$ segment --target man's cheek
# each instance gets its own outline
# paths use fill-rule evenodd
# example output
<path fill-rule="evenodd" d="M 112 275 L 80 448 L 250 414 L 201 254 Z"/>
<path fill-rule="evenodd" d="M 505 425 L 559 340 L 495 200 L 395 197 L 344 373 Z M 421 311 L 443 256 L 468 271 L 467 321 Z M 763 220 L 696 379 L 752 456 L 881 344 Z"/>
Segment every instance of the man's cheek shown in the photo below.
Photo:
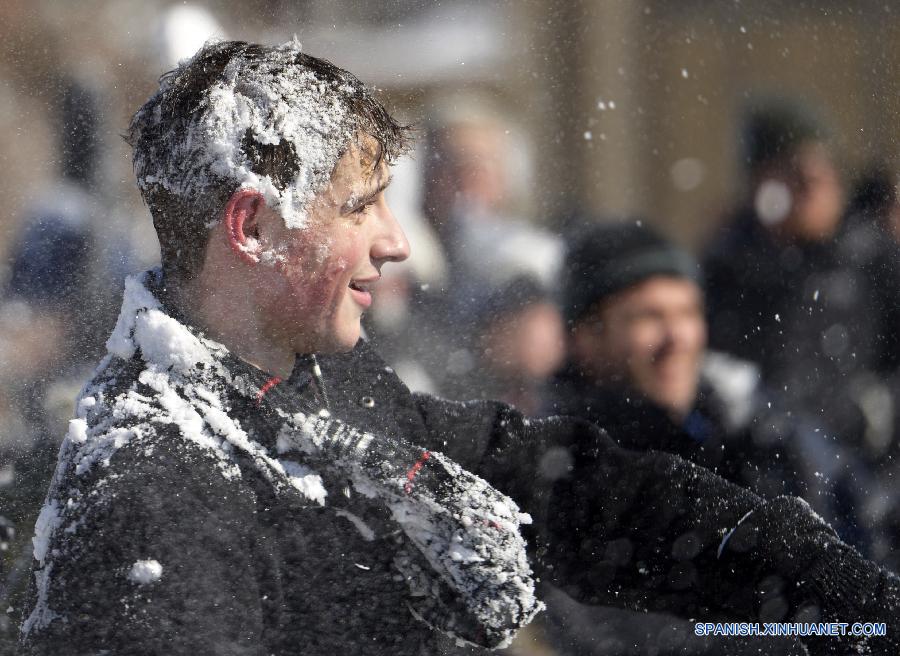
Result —
<path fill-rule="evenodd" d="M 329 277 L 334 278 L 338 278 L 345 275 L 350 269 L 350 263 L 348 259 L 342 256 L 339 256 L 329 263 L 328 272 Z"/>
<path fill-rule="evenodd" d="M 343 248 L 337 252 L 332 252 L 330 257 L 325 264 L 328 275 L 334 279 L 346 278 L 348 284 L 362 262 L 367 261 L 367 254 L 365 249 L 361 245 L 353 244 L 345 244 Z"/>
<path fill-rule="evenodd" d="M 299 306 L 308 310 L 314 310 L 322 307 L 326 305 L 329 294 L 329 286 L 322 276 L 311 275 L 304 271 L 304 275 L 298 279 L 294 279 L 287 287 L 288 300 L 292 305 Z"/>

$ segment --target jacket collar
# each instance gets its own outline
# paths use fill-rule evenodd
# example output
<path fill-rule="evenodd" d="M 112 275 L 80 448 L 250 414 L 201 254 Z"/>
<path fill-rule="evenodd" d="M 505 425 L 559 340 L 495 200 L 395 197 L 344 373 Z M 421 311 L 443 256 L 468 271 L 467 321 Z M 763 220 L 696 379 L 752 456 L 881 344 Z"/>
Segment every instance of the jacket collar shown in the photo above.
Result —
<path fill-rule="evenodd" d="M 222 344 L 210 338 L 192 324 L 167 301 L 161 270 L 156 268 L 127 278 L 121 310 L 114 330 L 106 344 L 109 354 L 127 360 L 138 354 L 145 363 L 178 378 L 189 379 L 209 377 L 210 373 L 224 379 L 239 395 L 254 399 L 267 392 L 277 378 L 253 366 L 237 357 Z M 304 376 L 291 376 L 295 382 L 302 384 Z"/>

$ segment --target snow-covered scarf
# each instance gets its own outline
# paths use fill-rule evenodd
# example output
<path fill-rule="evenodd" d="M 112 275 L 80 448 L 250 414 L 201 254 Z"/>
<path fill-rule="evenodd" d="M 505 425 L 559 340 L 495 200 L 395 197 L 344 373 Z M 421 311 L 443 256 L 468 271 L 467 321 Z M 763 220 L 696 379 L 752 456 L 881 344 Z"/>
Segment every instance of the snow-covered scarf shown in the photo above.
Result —
<path fill-rule="evenodd" d="M 502 647 L 543 607 L 534 597 L 534 584 L 519 527 L 531 519 L 510 499 L 441 454 L 349 426 L 321 409 L 290 413 L 274 408 L 282 423 L 275 454 L 251 438 L 238 420 L 226 412 L 225 391 L 247 385 L 245 380 L 235 378 L 223 362 L 230 355 L 223 345 L 197 335 L 165 311 L 150 289 L 159 282 L 158 270 L 127 279 L 122 310 L 94 382 L 83 390 L 61 450 L 56 475 L 36 526 L 34 555 L 40 566 L 37 572 L 38 605 L 22 627 L 24 635 L 56 618 L 45 602 L 53 560 L 47 557 L 55 534 L 72 521 L 63 502 L 68 492 L 59 489 L 68 471 L 80 477 L 95 467 L 107 465 L 118 449 L 141 436 L 153 423 L 175 423 L 181 437 L 206 449 L 218 459 L 220 475 L 239 479 L 242 474 L 234 454 L 240 451 L 280 494 L 302 494 L 308 499 L 326 506 L 327 491 L 318 472 L 324 469 L 339 470 L 360 493 L 383 504 L 431 569 L 421 567 L 422 558 L 397 557 L 394 562 L 410 586 L 410 609 L 417 618 L 461 640 L 489 647 Z M 103 371 L 118 359 L 130 360 L 138 352 L 145 366 L 137 379 L 155 391 L 155 399 L 146 398 L 131 388 L 107 399 Z M 91 421 L 91 412 L 102 406 L 113 409 L 104 421 Z"/>

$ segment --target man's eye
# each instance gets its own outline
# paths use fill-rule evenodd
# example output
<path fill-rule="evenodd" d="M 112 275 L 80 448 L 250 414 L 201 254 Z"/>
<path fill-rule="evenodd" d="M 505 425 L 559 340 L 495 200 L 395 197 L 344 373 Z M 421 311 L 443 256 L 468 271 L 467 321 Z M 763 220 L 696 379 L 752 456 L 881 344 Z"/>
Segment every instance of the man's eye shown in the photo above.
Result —
<path fill-rule="evenodd" d="M 359 215 L 364 214 L 376 201 L 373 199 L 359 206 L 352 211 L 352 214 Z"/>

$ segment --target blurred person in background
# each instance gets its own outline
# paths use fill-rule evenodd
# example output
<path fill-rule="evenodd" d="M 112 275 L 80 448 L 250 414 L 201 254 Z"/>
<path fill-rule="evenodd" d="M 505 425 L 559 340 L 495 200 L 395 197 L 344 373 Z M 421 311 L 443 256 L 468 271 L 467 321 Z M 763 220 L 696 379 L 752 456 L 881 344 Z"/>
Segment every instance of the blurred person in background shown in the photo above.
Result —
<path fill-rule="evenodd" d="M 843 464 L 858 456 L 868 463 L 867 470 L 847 470 L 839 483 L 838 501 L 848 513 L 873 499 L 874 470 L 890 453 L 895 443 L 894 408 L 887 382 L 898 365 L 900 286 L 897 259 L 880 257 L 855 222 L 845 221 L 845 191 L 825 126 L 810 109 L 794 101 L 781 99 L 757 102 L 750 107 L 744 119 L 742 143 L 747 183 L 746 197 L 708 249 L 704 263 L 711 345 L 760 364 L 764 382 L 777 391 L 786 408 L 809 416 L 836 445 Z M 863 547 L 866 538 L 863 531 L 848 538 Z"/>
<path fill-rule="evenodd" d="M 532 225 L 516 213 L 527 190 L 526 173 L 514 169 L 525 156 L 510 129 L 497 113 L 466 99 L 451 101 L 453 110 L 434 118 L 427 134 L 424 205 L 426 214 L 437 229 L 448 255 L 450 270 L 449 296 L 455 311 L 470 319 L 476 314 L 488 296 L 520 274 L 530 275 L 546 286 L 551 285 L 558 271 L 562 243 L 558 236 Z"/>
<path fill-rule="evenodd" d="M 562 293 L 565 314 L 570 330 L 567 366 L 554 378 L 550 408 L 553 413 L 580 416 L 604 426 L 622 445 L 640 450 L 659 449 L 683 456 L 767 497 L 785 493 L 807 496 L 806 457 L 798 458 L 800 449 L 813 445 L 784 414 L 772 409 L 774 400 L 762 384 L 759 368 L 751 362 L 707 349 L 707 326 L 700 266 L 691 255 L 639 221 L 588 227 L 575 236 L 568 251 Z"/>
<path fill-rule="evenodd" d="M 457 286 L 450 290 L 453 299 L 465 308 L 489 294 L 518 274 L 529 274 L 545 285 L 551 284 L 559 269 L 562 242 L 557 235 L 532 225 L 521 214 L 526 195 L 529 191 L 528 172 L 523 167 L 528 158 L 527 148 L 507 120 L 496 110 L 483 106 L 473 99 L 452 97 L 446 100 L 442 112 L 431 118 L 426 137 L 423 205 L 426 215 L 438 231 L 450 261 L 452 279 Z"/>
<path fill-rule="evenodd" d="M 98 162 L 102 154 L 96 132 L 100 120 L 96 93 L 74 80 L 63 80 L 56 121 L 59 157 L 59 175 L 44 187 L 42 195 L 24 210 L 21 233 L 13 248 L 9 278 L 0 307 L 0 379 L 3 383 L 0 395 L 0 509 L 17 528 L 16 537 L 0 555 L 8 560 L 5 576 L 0 579 L 0 603 L 5 608 L 18 605 L 30 571 L 31 547 L 29 535 L 49 485 L 60 440 L 72 411 L 72 400 L 86 380 L 112 323 L 112 300 L 119 278 L 108 270 L 93 225 L 101 211 L 97 200 Z M 0 643 L 16 640 L 15 628 L 4 613 L 0 618 Z"/>
<path fill-rule="evenodd" d="M 877 161 L 868 165 L 853 184 L 847 214 L 847 225 L 850 230 L 864 230 L 866 242 L 862 244 L 866 249 L 866 254 L 870 256 L 892 256 L 900 240 L 900 196 L 898 196 L 898 174 L 884 162 Z M 881 238 L 887 238 L 887 243 Z"/>
<path fill-rule="evenodd" d="M 562 317 L 551 293 L 532 277 L 522 274 L 495 291 L 484 303 L 474 326 L 473 350 L 477 357 L 472 375 L 461 381 L 461 389 L 453 391 L 450 395 L 465 398 L 497 399 L 513 405 L 528 415 L 540 415 L 548 377 L 561 365 L 564 355 L 564 329 Z"/>
<path fill-rule="evenodd" d="M 443 324 L 453 326 L 443 343 L 437 388 L 440 393 L 455 399 L 467 398 L 468 383 L 478 377 L 479 344 L 475 331 L 490 298 L 519 276 L 529 276 L 547 289 L 553 285 L 557 275 L 562 247 L 561 238 L 531 224 L 522 215 L 528 193 L 527 148 L 500 111 L 476 97 L 465 95 L 451 95 L 440 102 L 445 108 L 429 119 L 425 142 L 423 207 L 425 215 L 436 229 L 447 255 L 448 278 L 434 307 Z"/>
<path fill-rule="evenodd" d="M 885 309 L 885 323 L 890 326 L 900 326 L 900 305 L 897 298 L 900 285 L 900 199 L 897 192 L 897 174 L 882 161 L 868 166 L 855 182 L 851 194 L 841 247 L 845 257 L 858 266 L 873 280 L 876 303 Z M 866 484 L 863 508 L 866 521 L 877 527 L 872 536 L 871 555 L 891 568 L 900 566 L 900 495 L 896 482 L 900 473 L 900 445 L 897 438 L 900 434 L 900 376 L 895 367 L 885 367 L 894 371 L 883 378 L 886 385 L 872 384 L 861 400 L 870 422 L 865 440 L 870 459 L 875 459 L 873 477 Z"/>
<path fill-rule="evenodd" d="M 617 442 L 628 449 L 665 451 L 686 458 L 768 498 L 789 493 L 806 497 L 819 512 L 834 519 L 827 486 L 815 473 L 831 466 L 828 443 L 781 410 L 761 384 L 758 366 L 726 354 L 708 351 L 700 267 L 693 257 L 639 221 L 588 226 L 573 234 L 568 251 L 562 289 L 564 311 L 570 332 L 567 364 L 552 382 L 548 412 L 581 417 L 604 427 Z M 596 610 L 577 605 L 558 590 L 549 591 L 547 626 L 563 654 L 720 654 L 722 646 L 694 636 L 691 625 L 663 615 L 640 615 L 613 609 Z M 803 653 L 797 643 L 788 639 L 763 644 L 752 638 L 729 643 L 725 654 L 756 654 L 760 648 L 769 654 Z"/>

